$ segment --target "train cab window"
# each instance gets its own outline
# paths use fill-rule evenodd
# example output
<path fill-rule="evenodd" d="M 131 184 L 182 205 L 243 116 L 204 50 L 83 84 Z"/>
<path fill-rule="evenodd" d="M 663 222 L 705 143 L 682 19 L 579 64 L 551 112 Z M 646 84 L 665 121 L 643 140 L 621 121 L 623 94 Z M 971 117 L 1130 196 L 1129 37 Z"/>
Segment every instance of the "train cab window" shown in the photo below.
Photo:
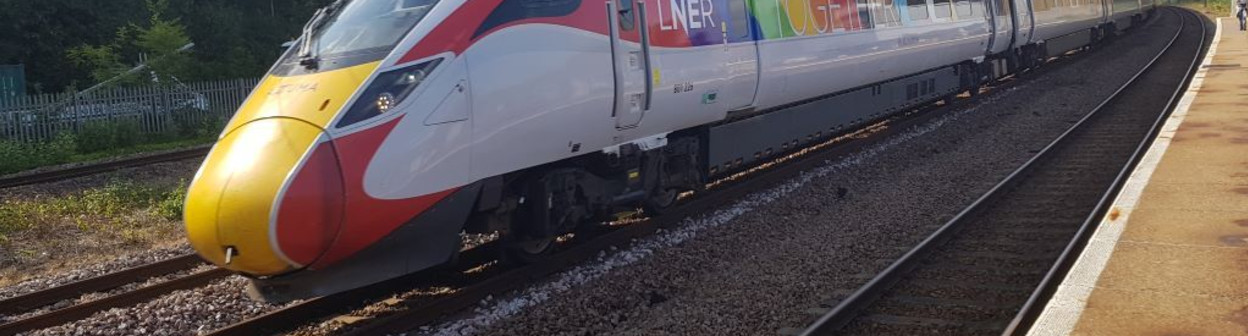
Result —
<path fill-rule="evenodd" d="M 972 10 L 972 5 L 971 1 L 967 0 L 954 0 L 954 9 L 959 20 L 971 19 L 973 15 Z"/>
<path fill-rule="evenodd" d="M 934 4 L 933 9 L 934 9 L 935 17 L 939 19 L 948 18 L 952 15 L 951 0 L 934 0 Z"/>
<path fill-rule="evenodd" d="M 911 21 L 926 21 L 929 19 L 928 4 L 926 0 L 906 0 L 907 12 Z"/>
<path fill-rule="evenodd" d="M 995 1 L 995 5 L 996 11 L 995 15 L 1000 16 L 1010 16 L 1012 12 L 1012 0 L 988 0 L 991 1 Z"/>

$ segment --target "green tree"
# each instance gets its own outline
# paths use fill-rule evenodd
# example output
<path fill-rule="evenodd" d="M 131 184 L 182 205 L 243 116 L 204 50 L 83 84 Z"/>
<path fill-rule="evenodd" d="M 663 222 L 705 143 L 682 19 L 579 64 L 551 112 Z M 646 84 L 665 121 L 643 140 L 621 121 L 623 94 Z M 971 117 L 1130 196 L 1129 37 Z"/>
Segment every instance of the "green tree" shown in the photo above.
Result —
<path fill-rule="evenodd" d="M 180 49 L 192 42 L 177 19 L 168 19 L 164 17 L 169 7 L 168 0 L 146 0 L 145 5 L 150 15 L 146 26 L 131 24 L 118 29 L 113 41 L 106 45 L 83 45 L 67 50 L 67 58 L 80 68 L 87 69 L 94 81 L 103 82 L 122 76 L 117 84 L 130 84 L 152 80 L 162 83 L 168 83 L 187 74 L 193 60 L 188 54 Z M 154 76 L 127 75 L 129 68 L 121 62 L 121 51 L 146 56 L 149 73 Z"/>
<path fill-rule="evenodd" d="M 67 58 L 75 65 L 80 68 L 87 69 L 91 75 L 91 79 L 98 82 L 108 80 L 126 71 L 126 68 L 120 59 L 115 47 L 111 45 L 96 46 L 84 45 L 67 50 Z"/>
<path fill-rule="evenodd" d="M 90 86 L 103 73 L 112 73 L 133 67 L 143 55 L 151 61 L 185 44 L 181 38 L 195 42 L 194 52 L 179 55 L 165 64 L 154 64 L 157 74 L 171 74 L 184 81 L 229 79 L 261 76 L 280 55 L 282 43 L 297 37 L 301 28 L 315 10 L 333 0 L 166 0 L 162 1 L 132 0 L 84 1 L 80 0 L 0 0 L 0 64 L 25 64 L 29 89 L 34 93 L 39 87 L 48 92 L 59 91 L 76 82 Z M 145 74 L 131 79 L 136 82 L 150 80 L 152 76 Z"/>
<path fill-rule="evenodd" d="M 131 26 L 137 35 L 133 43 L 141 53 L 149 56 L 149 66 L 160 82 L 167 83 L 174 78 L 185 77 L 193 60 L 187 53 L 179 50 L 191 42 L 185 31 L 185 27 L 180 24 L 178 19 L 167 19 L 162 17 L 169 7 L 168 0 L 146 0 L 146 6 L 151 15 L 147 27 Z"/>

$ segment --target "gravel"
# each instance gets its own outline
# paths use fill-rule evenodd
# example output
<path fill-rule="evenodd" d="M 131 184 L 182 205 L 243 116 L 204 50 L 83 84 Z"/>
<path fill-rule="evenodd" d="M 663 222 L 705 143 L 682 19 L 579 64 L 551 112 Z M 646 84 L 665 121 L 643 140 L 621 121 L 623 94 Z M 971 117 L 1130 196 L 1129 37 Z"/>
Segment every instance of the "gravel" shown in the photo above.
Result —
<path fill-rule="evenodd" d="M 156 248 L 132 254 L 106 262 L 87 265 L 61 272 L 33 277 L 13 285 L 0 287 L 0 299 L 5 299 L 74 282 L 91 278 L 124 269 L 182 256 L 191 252 L 189 245 L 182 245 L 164 248 Z"/>
<path fill-rule="evenodd" d="M 709 335 L 774 334 L 781 328 L 803 326 L 809 317 L 801 312 L 829 298 L 836 290 L 856 288 L 992 186 L 1072 124 L 1137 70 L 1163 43 L 1145 32 L 1124 36 L 1108 50 L 1079 57 L 1005 92 L 998 92 L 975 107 L 952 114 L 842 160 L 815 169 L 798 178 L 704 216 L 573 269 L 527 289 L 482 302 L 479 307 L 440 324 L 416 330 L 416 334 L 449 335 L 487 334 L 494 335 Z"/>
<path fill-rule="evenodd" d="M 133 307 L 113 309 L 98 313 L 86 319 L 69 324 L 40 330 L 24 334 L 29 336 L 44 335 L 191 335 L 208 332 L 282 306 L 249 300 L 244 292 L 248 282 L 244 279 L 236 276 L 222 280 L 201 288 L 173 292 L 151 301 Z"/>
<path fill-rule="evenodd" d="M 63 300 L 43 307 L 16 315 L 4 315 L 0 314 L 0 324 L 6 323 L 27 318 L 76 305 L 85 303 L 101 299 L 165 282 L 196 273 L 208 271 L 216 267 L 209 265 L 203 265 L 196 268 L 175 273 L 159 276 L 147 279 L 141 282 L 130 283 L 107 291 L 99 292 L 87 293 L 75 298 Z"/>

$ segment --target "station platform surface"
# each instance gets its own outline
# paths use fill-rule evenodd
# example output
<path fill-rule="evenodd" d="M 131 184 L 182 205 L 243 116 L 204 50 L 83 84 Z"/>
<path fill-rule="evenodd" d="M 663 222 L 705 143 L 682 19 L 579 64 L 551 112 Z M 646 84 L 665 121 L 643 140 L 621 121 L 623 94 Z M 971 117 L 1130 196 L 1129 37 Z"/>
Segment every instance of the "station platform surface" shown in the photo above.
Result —
<path fill-rule="evenodd" d="M 1028 335 L 1248 335 L 1248 33 L 1239 31 L 1234 18 L 1222 18 L 1210 49 L 1188 89 L 1158 137 L 1131 176 L 1081 255 Z"/>

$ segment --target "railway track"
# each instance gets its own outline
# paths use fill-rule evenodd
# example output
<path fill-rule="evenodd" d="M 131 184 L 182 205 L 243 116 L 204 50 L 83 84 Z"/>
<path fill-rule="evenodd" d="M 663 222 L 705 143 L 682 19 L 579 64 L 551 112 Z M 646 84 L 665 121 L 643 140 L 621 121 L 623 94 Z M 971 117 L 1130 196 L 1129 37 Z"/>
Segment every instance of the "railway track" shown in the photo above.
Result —
<path fill-rule="evenodd" d="M 1188 10 L 1164 7 L 1161 11 L 1181 22 L 1166 47 L 1122 87 L 1011 175 L 856 291 L 842 291 L 822 305 L 807 312 L 818 314 L 818 319 L 800 331 L 800 335 L 861 334 L 879 335 L 984 334 L 1024 335 L 1067 271 L 1108 206 L 1179 97 L 1204 50 L 1207 34 L 1205 21 Z"/>
<path fill-rule="evenodd" d="M 20 317 L 14 320 L 0 324 L 0 335 L 9 335 L 58 325 L 87 317 L 95 313 L 113 308 L 128 306 L 147 301 L 173 291 L 199 287 L 230 275 L 227 270 L 214 268 L 204 271 L 194 272 L 165 281 L 131 290 L 122 291 L 102 298 L 75 304 L 62 308 L 30 313 L 66 300 L 76 299 L 86 294 L 111 291 L 122 286 L 145 281 L 157 277 L 190 271 L 206 264 L 196 255 L 191 254 L 154 263 L 135 267 L 7 299 L 0 300 L 0 314 Z"/>
<path fill-rule="evenodd" d="M 207 146 L 203 146 L 158 154 L 142 156 L 106 162 L 85 165 L 81 166 L 0 178 L 0 188 L 8 188 L 34 184 L 51 182 L 114 171 L 126 168 L 149 165 L 159 163 L 206 157 L 211 148 Z"/>

